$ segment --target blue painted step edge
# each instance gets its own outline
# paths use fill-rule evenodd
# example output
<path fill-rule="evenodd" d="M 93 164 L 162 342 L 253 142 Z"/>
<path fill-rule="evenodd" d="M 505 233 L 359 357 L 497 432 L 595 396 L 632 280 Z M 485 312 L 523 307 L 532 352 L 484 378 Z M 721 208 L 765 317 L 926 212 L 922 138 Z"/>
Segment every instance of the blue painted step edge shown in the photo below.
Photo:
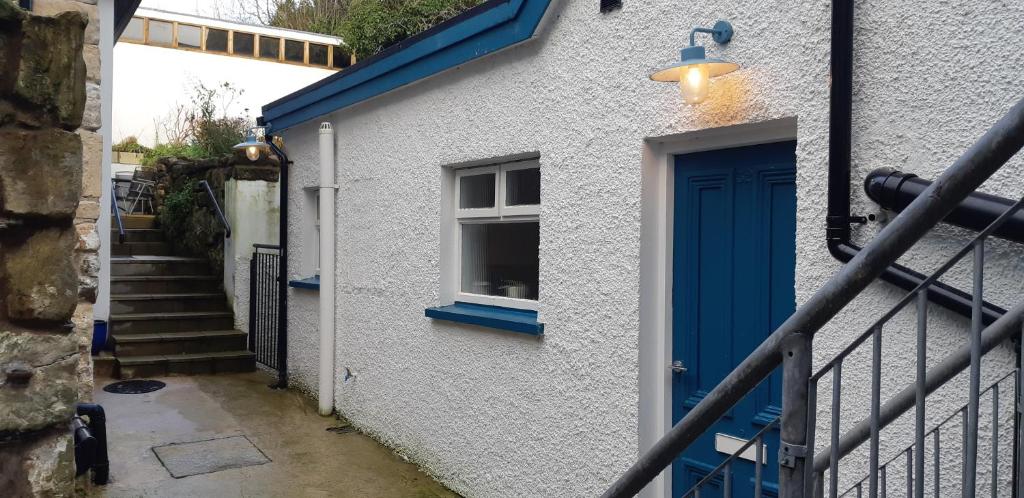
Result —
<path fill-rule="evenodd" d="M 537 312 L 533 311 L 461 302 L 456 302 L 451 305 L 429 308 L 425 309 L 425 316 L 431 318 L 469 324 L 538 336 L 543 336 L 544 324 L 537 321 Z"/>
<path fill-rule="evenodd" d="M 320 284 L 319 275 L 303 279 L 299 280 L 292 280 L 288 282 L 289 287 L 306 289 L 319 290 Z"/>

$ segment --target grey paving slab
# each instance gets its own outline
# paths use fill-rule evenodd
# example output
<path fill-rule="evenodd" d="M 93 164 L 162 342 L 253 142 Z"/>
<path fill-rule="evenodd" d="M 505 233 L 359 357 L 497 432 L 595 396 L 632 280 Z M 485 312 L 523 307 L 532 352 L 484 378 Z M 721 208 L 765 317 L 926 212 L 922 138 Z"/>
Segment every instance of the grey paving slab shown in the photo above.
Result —
<path fill-rule="evenodd" d="M 154 452 L 172 477 L 179 478 L 202 474 L 207 474 L 224 470 L 263 464 L 270 461 L 246 436 L 233 436 L 192 442 L 174 443 L 153 448 Z"/>

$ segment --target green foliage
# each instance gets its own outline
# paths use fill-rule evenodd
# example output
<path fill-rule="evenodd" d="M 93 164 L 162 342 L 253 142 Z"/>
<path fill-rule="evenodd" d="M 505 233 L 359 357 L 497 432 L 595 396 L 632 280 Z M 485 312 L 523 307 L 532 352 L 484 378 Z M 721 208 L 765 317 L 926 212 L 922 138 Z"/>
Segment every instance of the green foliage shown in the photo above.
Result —
<path fill-rule="evenodd" d="M 153 148 L 143 152 L 142 166 L 151 166 L 155 165 L 158 159 L 166 157 L 175 157 L 191 159 L 200 159 L 204 157 L 198 149 L 189 144 L 183 143 L 169 143 L 165 144 L 158 144 Z"/>
<path fill-rule="evenodd" d="M 171 138 L 165 143 L 157 144 L 153 149 L 144 151 L 143 165 L 150 166 L 156 163 L 157 159 L 164 157 L 179 157 L 189 159 L 204 159 L 221 157 L 232 154 L 233 146 L 243 141 L 251 125 L 250 119 L 242 116 L 228 116 L 226 112 L 234 100 L 245 92 L 227 82 L 212 87 L 196 82 L 191 97 L 191 107 L 179 106 L 162 126 L 165 130 L 165 136 Z"/>
<path fill-rule="evenodd" d="M 116 152 L 133 153 L 145 153 L 150 150 L 150 149 L 140 144 L 135 136 L 128 136 L 118 143 L 112 146 L 112 151 Z"/>
<path fill-rule="evenodd" d="M 225 82 L 215 87 L 209 88 L 198 82 L 192 96 L 193 112 L 188 119 L 190 132 L 189 143 L 201 157 L 212 158 L 231 154 L 233 146 L 243 141 L 251 124 L 246 117 L 230 117 L 226 115 L 226 110 L 234 100 L 242 95 L 245 91 Z"/>
<path fill-rule="evenodd" d="M 169 240 L 181 242 L 194 239 L 190 235 L 193 213 L 196 206 L 196 195 L 193 187 L 189 183 L 184 183 L 175 190 L 168 192 L 164 198 L 161 208 L 160 219 L 161 226 Z"/>
<path fill-rule="evenodd" d="M 342 23 L 340 35 L 360 59 L 374 55 L 389 46 L 425 30 L 479 4 L 482 0 L 352 0 L 348 10 L 348 14 Z"/>

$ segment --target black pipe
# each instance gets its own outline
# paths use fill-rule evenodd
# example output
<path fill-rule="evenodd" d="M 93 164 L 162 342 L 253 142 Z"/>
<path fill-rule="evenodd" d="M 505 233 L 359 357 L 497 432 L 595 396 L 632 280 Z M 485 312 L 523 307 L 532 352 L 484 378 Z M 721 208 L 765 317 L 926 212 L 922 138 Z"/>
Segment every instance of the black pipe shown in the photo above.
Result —
<path fill-rule="evenodd" d="M 831 74 L 829 133 L 829 152 L 826 233 L 826 241 L 829 252 L 834 258 L 846 264 L 862 249 L 851 242 L 850 223 L 866 223 L 865 217 L 852 217 L 850 211 L 851 186 L 850 181 L 852 136 L 853 50 L 854 11 L 852 0 L 837 0 L 832 3 Z M 929 288 L 928 296 L 931 301 L 964 316 L 971 317 L 972 295 L 943 283 L 935 283 Z M 914 289 L 926 279 L 925 275 L 898 264 L 893 264 L 882 273 L 880 279 L 908 291 Z M 983 322 L 988 325 L 1004 314 L 1006 310 L 985 301 L 983 307 Z"/>
<path fill-rule="evenodd" d="M 278 356 L 278 382 L 270 387 L 281 389 L 287 388 L 287 301 L 288 291 L 287 278 L 288 260 L 287 256 L 288 248 L 288 168 L 291 163 L 285 153 L 274 142 L 274 136 L 266 135 L 266 141 L 272 150 L 278 157 L 280 161 L 280 186 L 279 229 L 279 246 L 278 293 L 279 297 L 277 350 Z"/>
<path fill-rule="evenodd" d="M 95 442 L 94 458 L 89 466 L 93 471 L 93 483 L 100 485 L 106 484 L 109 480 L 109 461 L 107 443 L 105 412 L 101 405 L 92 403 L 79 403 L 76 407 L 76 415 L 88 417 L 88 430 Z M 76 446 L 76 464 L 78 456 L 78 450 Z M 78 432 L 76 429 L 76 443 Z"/>
<path fill-rule="evenodd" d="M 900 212 L 932 183 L 915 175 L 894 170 L 890 168 L 878 168 L 868 174 L 863 185 L 868 197 L 885 209 Z M 944 222 L 971 230 L 980 232 L 1011 207 L 1016 202 L 989 194 L 976 192 L 967 197 L 952 213 L 945 218 Z M 1013 242 L 1024 243 L 1024 212 L 1018 211 L 1003 224 L 993 235 Z"/>
<path fill-rule="evenodd" d="M 81 475 L 89 471 L 95 463 L 97 441 L 90 431 L 86 422 L 79 416 L 74 416 L 71 422 L 71 429 L 74 441 L 74 449 L 76 469 L 76 477 Z"/>

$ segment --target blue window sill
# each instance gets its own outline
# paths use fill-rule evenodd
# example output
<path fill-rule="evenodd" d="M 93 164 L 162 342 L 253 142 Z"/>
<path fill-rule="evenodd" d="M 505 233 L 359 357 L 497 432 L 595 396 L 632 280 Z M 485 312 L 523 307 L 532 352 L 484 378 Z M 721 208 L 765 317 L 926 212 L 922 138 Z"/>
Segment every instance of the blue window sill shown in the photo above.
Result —
<path fill-rule="evenodd" d="M 456 302 L 452 305 L 429 308 L 425 309 L 425 316 L 430 318 L 474 325 L 537 336 L 542 336 L 544 324 L 537 322 L 537 311 L 515 309 L 503 307 L 460 302 Z"/>
<path fill-rule="evenodd" d="M 297 280 L 292 280 L 288 282 L 289 287 L 305 289 L 319 290 L 320 284 L 319 275 L 308 277 L 308 278 Z"/>

